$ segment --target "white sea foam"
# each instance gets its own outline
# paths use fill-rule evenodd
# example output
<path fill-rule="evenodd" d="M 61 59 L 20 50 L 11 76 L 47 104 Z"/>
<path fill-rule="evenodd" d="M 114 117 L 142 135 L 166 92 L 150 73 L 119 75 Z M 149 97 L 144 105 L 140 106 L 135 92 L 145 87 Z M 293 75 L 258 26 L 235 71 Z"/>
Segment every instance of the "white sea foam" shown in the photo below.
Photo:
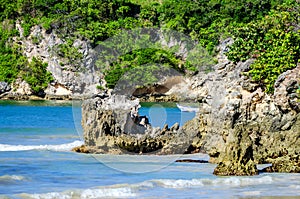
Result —
<path fill-rule="evenodd" d="M 79 146 L 83 144 L 83 142 L 78 140 L 71 143 L 62 144 L 58 145 L 12 145 L 0 144 L 0 151 L 19 151 L 36 150 L 43 150 L 60 151 L 68 151 L 77 146 Z"/>
<path fill-rule="evenodd" d="M 24 176 L 16 175 L 2 175 L 4 176 L 0 176 L 0 182 L 2 182 L 7 181 L 5 182 L 10 181 L 20 181 L 25 180 L 25 177 Z"/>
<path fill-rule="evenodd" d="M 197 186 L 202 186 L 204 185 L 201 179 L 184 180 L 177 180 L 165 179 L 162 179 L 158 180 L 154 180 L 159 186 L 171 188 L 181 188 Z"/>
<path fill-rule="evenodd" d="M 77 198 L 84 199 L 88 199 L 109 198 L 126 198 L 135 197 L 136 195 L 133 190 L 129 187 L 120 187 L 116 188 L 112 187 L 102 187 L 98 188 L 92 189 L 66 191 L 60 193 L 58 192 L 54 192 L 38 194 L 19 194 L 19 197 L 23 198 L 34 199 L 73 199 Z"/>
<path fill-rule="evenodd" d="M 80 198 L 88 198 L 86 199 L 93 198 L 100 198 L 98 197 L 107 198 L 122 198 L 133 197 L 137 195 L 131 190 L 133 189 L 129 188 L 123 187 L 124 188 L 119 188 L 97 189 L 89 189 L 85 190 L 80 194 Z"/>
<path fill-rule="evenodd" d="M 247 177 L 228 177 L 212 179 L 198 179 L 186 180 L 178 179 L 180 180 L 165 179 L 153 180 L 153 182 L 156 182 L 159 186 L 171 188 L 184 188 L 201 186 L 220 185 L 235 187 L 236 186 L 245 186 L 261 184 L 271 184 L 273 181 L 272 177 L 268 176 L 263 176 L 265 177 L 257 177 L 253 178 Z"/>

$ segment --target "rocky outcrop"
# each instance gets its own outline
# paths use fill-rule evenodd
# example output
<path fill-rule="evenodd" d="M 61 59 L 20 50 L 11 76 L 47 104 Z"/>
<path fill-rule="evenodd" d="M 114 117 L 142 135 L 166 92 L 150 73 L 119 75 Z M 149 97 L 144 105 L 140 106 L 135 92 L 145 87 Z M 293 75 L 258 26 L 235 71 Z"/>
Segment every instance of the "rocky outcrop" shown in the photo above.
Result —
<path fill-rule="evenodd" d="M 10 85 L 6 83 L 6 89 L 2 90 L 6 92 L 4 92 L 1 94 L 0 95 L 1 99 L 7 99 L 20 100 L 24 100 L 33 99 L 31 95 L 33 94 L 32 90 L 27 82 L 19 78 L 17 80 Z M 39 98 L 37 97 L 36 97 L 37 99 Z"/>
<path fill-rule="evenodd" d="M 242 126 L 236 127 L 233 131 L 233 133 L 228 136 L 227 141 L 225 148 L 225 152 L 221 153 L 220 162 L 216 168 L 215 167 L 214 174 L 217 175 L 227 176 L 234 175 L 238 176 L 249 175 L 254 175 L 259 174 L 254 161 L 253 150 L 253 142 L 249 136 L 247 130 Z"/>
<path fill-rule="evenodd" d="M 139 106 L 139 100 L 129 100 L 125 95 L 114 95 L 110 96 L 96 96 L 96 97 L 85 101 L 82 106 L 82 124 L 84 131 L 84 135 L 85 145 L 88 151 L 94 153 L 105 153 L 122 154 L 126 153 L 143 154 L 183 154 L 191 143 L 187 138 L 188 137 L 185 131 L 180 129 L 178 124 L 176 124 L 170 128 L 166 124 L 163 129 L 152 127 L 150 124 L 144 125 L 134 119 L 131 114 L 133 109 L 134 108 Z"/>
<path fill-rule="evenodd" d="M 215 66 L 215 72 L 206 75 L 204 74 L 198 77 L 195 87 L 199 87 L 198 101 L 200 102 L 199 125 L 199 133 L 201 136 L 198 146 L 209 153 L 211 157 L 211 161 L 219 164 L 215 171 L 215 174 L 222 175 L 252 175 L 257 173 L 255 163 L 272 163 L 273 166 L 271 170 L 283 172 L 299 172 L 299 138 L 300 131 L 299 120 L 299 110 L 300 106 L 298 94 L 295 93 L 299 86 L 300 72 L 300 64 L 294 69 L 286 72 L 280 76 L 276 82 L 274 95 L 267 94 L 247 76 L 241 74 L 248 71 L 252 60 L 247 61 L 236 65 L 228 61 L 225 61 Z"/>
<path fill-rule="evenodd" d="M 25 37 L 23 29 L 20 21 L 16 21 L 16 28 L 21 35 L 14 38 L 14 43 L 19 46 L 24 56 L 27 57 L 29 62 L 35 57 L 41 59 L 43 62 L 48 64 L 47 69 L 52 75 L 54 80 L 43 93 L 44 98 L 51 100 L 62 99 L 87 98 L 99 92 L 101 88 L 105 88 L 105 83 L 102 72 L 120 55 L 128 53 L 138 47 L 133 43 L 128 42 L 127 47 L 123 47 L 119 45 L 121 39 L 125 39 L 119 36 L 112 37 L 105 41 L 103 41 L 104 45 L 100 45 L 92 49 L 90 42 L 78 35 L 66 35 L 62 36 L 59 29 L 54 28 L 47 30 L 40 25 L 36 25 L 31 28 L 29 35 Z M 209 54 L 194 41 L 184 35 L 174 31 L 169 31 L 152 28 L 138 29 L 130 31 L 125 31 L 121 33 L 126 39 L 131 38 L 138 41 L 142 33 L 150 39 L 141 42 L 139 49 L 148 48 L 156 48 L 159 46 L 163 49 L 172 49 L 175 55 L 181 58 L 183 62 L 187 61 L 198 67 L 212 65 L 212 59 Z M 179 101 L 185 99 L 194 100 L 196 96 L 192 88 L 186 87 L 183 89 L 178 89 L 190 84 L 190 77 L 186 78 L 179 77 L 185 80 L 171 78 L 165 82 L 160 82 L 156 85 L 152 85 L 147 87 L 136 89 L 129 93 L 142 98 L 143 101 Z M 15 96 L 21 96 L 20 92 L 15 92 L 15 89 L 11 89 L 7 98 L 12 98 Z M 167 76 L 171 70 L 161 70 L 159 76 Z M 108 44 L 114 47 L 113 51 L 107 51 L 104 46 Z M 197 58 L 205 58 L 206 62 L 198 62 Z M 180 74 L 180 73 L 173 68 L 173 72 Z M 24 97 L 30 97 L 30 95 L 24 94 Z M 112 52 L 119 52 L 116 55 Z M 175 84 L 181 85 L 174 87 Z"/>
<path fill-rule="evenodd" d="M 244 74 L 250 70 L 250 66 L 254 60 L 249 60 L 235 64 L 226 59 L 224 54 L 227 49 L 226 45 L 230 44 L 230 38 L 220 48 L 219 63 L 215 65 L 209 73 L 200 71 L 197 75 L 176 85 L 164 93 L 167 96 L 183 96 L 187 92 L 185 99 L 196 99 L 199 103 L 199 112 L 195 118 L 179 129 L 177 127 L 158 129 L 149 126 L 142 128 L 134 127 L 129 114 L 132 106 L 138 105 L 127 99 L 118 97 L 117 104 L 125 104 L 124 107 L 120 107 L 109 101 L 117 98 L 103 98 L 99 97 L 86 101 L 83 106 L 83 118 L 82 122 L 85 134 L 85 144 L 89 147 L 89 151 L 100 153 L 146 153 L 165 154 L 207 152 L 210 156 L 210 162 L 218 164 L 214 173 L 218 175 L 254 175 L 258 173 L 256 163 L 272 163 L 268 171 L 293 172 L 299 172 L 300 106 L 298 91 L 300 76 L 300 65 L 282 74 L 276 81 L 274 94 L 266 94 L 260 85 Z"/>
<path fill-rule="evenodd" d="M 119 154 L 128 153 L 143 154 L 147 153 L 158 154 L 176 154 L 205 152 L 210 155 L 210 162 L 219 163 L 214 172 L 217 175 L 252 175 L 259 174 L 255 164 L 262 163 L 272 163 L 272 167 L 268 168 L 267 171 L 290 172 L 299 172 L 300 121 L 299 110 L 300 104 L 296 91 L 299 85 L 300 73 L 300 64 L 294 69 L 286 72 L 279 77 L 275 85 L 275 91 L 273 95 L 266 94 L 261 87 L 242 74 L 248 70 L 253 60 L 249 60 L 243 63 L 234 64 L 228 61 L 215 65 L 214 72 L 206 74 L 202 73 L 197 76 L 198 80 L 192 83 L 197 94 L 200 110 L 196 117 L 180 128 L 176 126 L 170 128 L 166 126 L 162 129 L 155 128 L 150 126 L 140 126 L 135 124 L 130 116 L 131 107 L 138 105 L 138 101 L 131 101 L 123 96 L 104 97 L 100 96 L 86 101 L 83 105 L 83 117 L 82 124 L 84 128 L 85 144 L 91 153 L 115 153 Z"/>
<path fill-rule="evenodd" d="M 21 40 L 23 42 L 22 46 L 25 46 L 24 53 L 30 60 L 33 57 L 38 57 L 48 64 L 47 70 L 51 72 L 55 80 L 45 91 L 47 99 L 51 99 L 55 96 L 65 98 L 64 96 L 74 97 L 89 96 L 97 93 L 96 85 L 98 85 L 100 81 L 100 74 L 94 67 L 94 53 L 92 48 L 88 41 L 84 41 L 79 38 L 74 41 L 70 47 L 79 55 L 70 55 L 76 57 L 67 57 L 61 53 L 60 46 L 65 45 L 67 42 L 56 34 L 54 30 L 49 33 L 46 30 L 39 26 L 34 26 L 31 31 L 31 33 L 28 37 Z"/>

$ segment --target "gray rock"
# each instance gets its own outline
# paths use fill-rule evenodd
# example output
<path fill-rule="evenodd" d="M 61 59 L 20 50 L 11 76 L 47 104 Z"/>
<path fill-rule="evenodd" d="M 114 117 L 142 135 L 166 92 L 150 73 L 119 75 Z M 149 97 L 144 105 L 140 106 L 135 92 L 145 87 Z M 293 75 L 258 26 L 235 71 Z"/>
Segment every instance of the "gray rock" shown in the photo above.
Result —
<path fill-rule="evenodd" d="M 163 132 L 159 129 L 148 127 L 142 130 L 128 127 L 126 123 L 131 127 L 131 119 L 129 114 L 132 107 L 138 104 L 121 96 L 108 97 L 103 99 L 97 98 L 86 101 L 83 105 L 83 118 L 82 122 L 85 133 L 85 144 L 96 152 L 95 148 L 102 152 L 121 151 L 123 150 L 136 153 L 152 152 L 158 154 L 189 153 L 199 151 L 204 151 L 211 155 L 211 162 L 219 164 L 214 173 L 218 175 L 252 175 L 257 174 L 256 163 L 273 163 L 271 170 L 283 172 L 299 172 L 300 152 L 300 105 L 296 91 L 299 85 L 300 75 L 300 64 L 295 68 L 282 74 L 276 81 L 274 95 L 266 94 L 260 86 L 252 82 L 250 78 L 245 78 L 242 73 L 248 70 L 252 60 L 235 64 L 229 62 L 222 54 L 221 65 L 215 66 L 216 70 L 207 74 L 201 72 L 190 81 L 191 88 L 196 91 L 199 104 L 199 112 L 195 118 L 187 123 L 177 131 L 172 126 L 170 130 L 166 127 Z M 227 49 L 220 49 L 224 53 Z"/>
<path fill-rule="evenodd" d="M 95 153 L 150 153 L 163 154 L 170 153 L 175 154 L 174 150 L 170 151 L 164 149 L 169 145 L 177 143 L 177 140 L 173 140 L 171 134 L 176 133 L 175 126 L 171 132 L 167 125 L 162 130 L 158 128 L 152 128 L 149 124 L 145 125 L 141 125 L 138 120 L 137 122 L 135 117 L 132 117 L 131 112 L 134 108 L 139 106 L 139 100 L 129 100 L 125 95 L 114 95 L 107 97 L 97 97 L 84 101 L 82 108 L 82 124 L 84 131 L 84 135 L 85 145 L 88 151 Z"/>
<path fill-rule="evenodd" d="M 296 99 L 298 95 L 296 91 L 298 87 L 300 78 L 300 64 L 294 69 L 286 72 L 278 78 L 273 95 L 265 94 L 259 86 L 253 86 L 249 79 L 241 79 L 239 74 L 246 69 L 242 65 L 249 65 L 240 63 L 233 67 L 228 67 L 206 76 L 207 79 L 212 79 L 213 81 L 204 81 L 203 87 L 207 87 L 207 96 L 211 96 L 205 100 L 200 100 L 199 125 L 199 138 L 200 148 L 212 155 L 210 162 L 219 163 L 214 173 L 218 175 L 252 175 L 257 173 L 256 163 L 274 163 L 274 170 L 284 172 L 292 172 L 286 165 L 293 165 L 293 171 L 297 172 L 299 163 L 299 154 L 295 151 L 299 150 L 299 144 L 300 138 L 296 132 L 300 132 L 299 121 L 300 104 Z M 251 150 L 251 156 L 243 152 Z M 238 133 L 242 127 L 244 133 Z M 205 77 L 201 76 L 201 83 Z M 286 149 L 288 153 L 281 152 Z M 251 87 L 245 87 L 246 83 Z M 280 164 L 285 161 L 285 165 Z M 240 151 L 239 155 L 236 151 Z"/>
<path fill-rule="evenodd" d="M 170 129 L 170 131 L 174 132 L 175 131 L 179 130 L 179 123 L 175 123 Z"/>
<path fill-rule="evenodd" d="M 11 90 L 11 89 L 10 85 L 6 82 L 0 82 L 0 94 L 5 93 Z"/>

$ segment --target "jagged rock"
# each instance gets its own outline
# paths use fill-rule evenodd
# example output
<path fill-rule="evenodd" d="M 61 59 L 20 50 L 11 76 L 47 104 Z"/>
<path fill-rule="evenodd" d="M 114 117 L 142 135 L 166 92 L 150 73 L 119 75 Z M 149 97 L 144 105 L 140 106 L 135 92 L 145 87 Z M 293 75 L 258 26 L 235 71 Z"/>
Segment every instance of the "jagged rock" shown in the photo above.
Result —
<path fill-rule="evenodd" d="M 89 149 L 84 145 L 83 145 L 76 147 L 72 149 L 72 151 L 80 153 L 90 153 Z"/>
<path fill-rule="evenodd" d="M 255 165 L 259 163 L 272 163 L 270 170 L 284 172 L 299 172 L 300 130 L 300 110 L 299 95 L 295 92 L 299 86 L 300 74 L 300 64 L 295 68 L 286 72 L 279 77 L 275 84 L 275 94 L 266 94 L 261 87 L 242 74 L 247 71 L 254 60 L 250 60 L 236 64 L 232 63 L 223 56 L 219 63 L 213 67 L 213 71 L 209 73 L 202 72 L 186 81 L 186 85 L 178 84 L 167 92 L 165 96 L 170 96 L 177 90 L 182 91 L 177 97 L 186 99 L 191 98 L 198 99 L 199 105 L 199 111 L 195 118 L 176 131 L 176 127 L 165 128 L 163 132 L 157 128 L 147 128 L 140 131 L 133 128 L 127 128 L 125 124 L 132 122 L 129 115 L 130 109 L 133 105 L 125 99 L 123 107 L 116 108 L 110 100 L 115 99 L 98 97 L 85 102 L 83 106 L 83 125 L 85 132 L 85 144 L 96 152 L 121 153 L 125 151 L 133 153 L 177 154 L 190 153 L 204 151 L 211 156 L 210 162 L 219 164 L 214 172 L 217 175 L 254 175 L 258 173 Z M 183 96 L 185 92 L 189 96 Z"/>
<path fill-rule="evenodd" d="M 168 126 L 168 124 L 165 124 L 161 131 L 162 134 L 166 134 L 165 133 L 170 130 Z"/>
<path fill-rule="evenodd" d="M 126 153 L 143 154 L 183 154 L 191 143 L 191 140 L 186 139 L 189 137 L 194 137 L 194 135 L 189 135 L 184 131 L 179 129 L 179 124 L 175 124 L 170 131 L 167 124 L 163 129 L 153 127 L 149 124 L 144 126 L 135 122 L 131 115 L 133 108 L 139 106 L 139 100 L 130 100 L 123 95 L 113 95 L 108 97 L 99 96 L 85 101 L 82 106 L 82 124 L 84 131 L 85 146 L 93 153 L 107 153 L 122 154 Z"/>
<path fill-rule="evenodd" d="M 85 101 L 82 106 L 82 124 L 84 131 L 85 145 L 94 149 L 97 148 L 94 152 L 100 152 L 109 153 L 118 151 L 118 153 L 148 153 L 157 151 L 163 148 L 169 136 L 167 135 L 169 130 L 167 126 L 163 133 L 158 129 L 153 128 L 148 125 L 141 125 L 135 121 L 135 118 L 132 118 L 131 113 L 132 109 L 139 106 L 139 100 L 129 100 L 123 95 L 113 95 L 105 98 L 101 97 L 98 97 L 91 99 Z"/>
<path fill-rule="evenodd" d="M 29 96 L 33 94 L 31 93 L 33 93 L 31 88 L 29 84 L 25 81 L 20 79 L 17 79 L 12 85 L 12 90 L 11 88 L 10 96 Z"/>
<path fill-rule="evenodd" d="M 59 54 L 59 46 L 67 43 L 63 39 L 59 37 L 54 28 L 49 31 L 38 25 L 31 27 L 30 34 L 27 38 L 23 36 L 23 29 L 21 26 L 19 21 L 16 21 L 16 27 L 20 34 L 20 38 L 15 38 L 16 41 L 24 47 L 23 54 L 30 60 L 34 57 L 40 58 L 43 62 L 48 63 L 47 70 L 51 73 L 54 78 L 54 85 L 49 85 L 45 92 L 46 99 L 73 99 L 77 98 L 80 99 L 88 97 L 94 94 L 98 93 L 96 86 L 101 82 L 101 72 L 95 68 L 95 53 L 89 42 L 85 40 L 76 39 L 73 44 L 74 48 L 78 49 L 78 52 L 82 54 L 82 58 L 74 57 L 72 61 L 68 61 L 66 57 Z M 12 97 L 23 94 L 19 90 L 17 95 L 13 93 L 8 94 Z M 17 82 L 14 87 L 23 87 L 23 85 L 17 86 Z M 24 95 L 32 95 L 26 91 Z"/>
<path fill-rule="evenodd" d="M 175 131 L 179 130 L 179 123 L 176 122 L 170 129 L 170 131 L 174 132 Z"/>
<path fill-rule="evenodd" d="M 6 82 L 0 82 L 0 94 L 10 91 L 11 89 L 10 85 Z"/>
<path fill-rule="evenodd" d="M 300 64 L 295 69 L 288 71 L 279 77 L 275 85 L 275 90 L 274 95 L 267 94 L 258 86 L 245 87 L 245 84 L 252 85 L 251 79 L 241 78 L 241 72 L 247 68 L 248 62 L 244 63 L 240 63 L 235 66 L 227 63 L 225 67 L 221 70 L 217 70 L 211 74 L 203 75 L 199 77 L 203 83 L 201 88 L 206 88 L 202 95 L 200 102 L 199 121 L 199 138 L 198 145 L 200 144 L 202 149 L 210 154 L 211 158 L 210 162 L 219 163 L 219 166 L 215 169 L 215 174 L 226 175 L 238 175 L 247 174 L 252 175 L 257 173 L 254 164 L 261 163 L 273 163 L 273 167 L 278 171 L 279 167 L 283 168 L 279 171 L 289 168 L 282 165 L 293 165 L 293 171 L 298 171 L 297 167 L 299 154 L 294 151 L 299 151 L 298 145 L 300 128 L 299 125 L 299 111 L 300 105 L 296 91 L 299 85 L 300 73 Z M 229 149 L 237 151 L 246 150 L 238 147 L 238 139 L 233 147 L 231 136 L 241 128 L 241 125 L 245 132 L 245 136 L 249 137 L 252 141 L 253 159 L 249 160 L 246 155 L 238 156 Z M 286 149 L 289 153 L 283 153 Z M 276 158 L 284 158 L 284 160 Z M 246 162 L 243 166 L 242 162 Z M 290 170 L 285 171 L 290 173 Z M 242 169 L 249 169 L 247 171 Z M 285 164 L 280 163 L 285 162 Z"/>
<path fill-rule="evenodd" d="M 217 175 L 227 176 L 234 175 L 238 176 L 251 175 L 257 175 L 258 171 L 254 162 L 252 141 L 247 132 L 243 128 L 236 128 L 235 130 L 228 138 L 225 151 L 220 158 L 221 160 L 216 168 L 215 167 L 214 174 Z"/>

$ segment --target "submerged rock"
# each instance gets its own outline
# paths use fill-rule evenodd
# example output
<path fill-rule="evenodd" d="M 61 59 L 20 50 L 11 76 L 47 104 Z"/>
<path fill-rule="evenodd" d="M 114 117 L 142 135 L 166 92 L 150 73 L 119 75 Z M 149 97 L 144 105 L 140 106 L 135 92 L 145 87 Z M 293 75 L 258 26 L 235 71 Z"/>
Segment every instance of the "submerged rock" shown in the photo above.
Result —
<path fill-rule="evenodd" d="M 178 159 L 180 160 L 176 160 L 175 162 L 179 162 L 190 163 L 207 163 L 209 162 L 205 160 L 201 160 L 189 159 Z"/>

